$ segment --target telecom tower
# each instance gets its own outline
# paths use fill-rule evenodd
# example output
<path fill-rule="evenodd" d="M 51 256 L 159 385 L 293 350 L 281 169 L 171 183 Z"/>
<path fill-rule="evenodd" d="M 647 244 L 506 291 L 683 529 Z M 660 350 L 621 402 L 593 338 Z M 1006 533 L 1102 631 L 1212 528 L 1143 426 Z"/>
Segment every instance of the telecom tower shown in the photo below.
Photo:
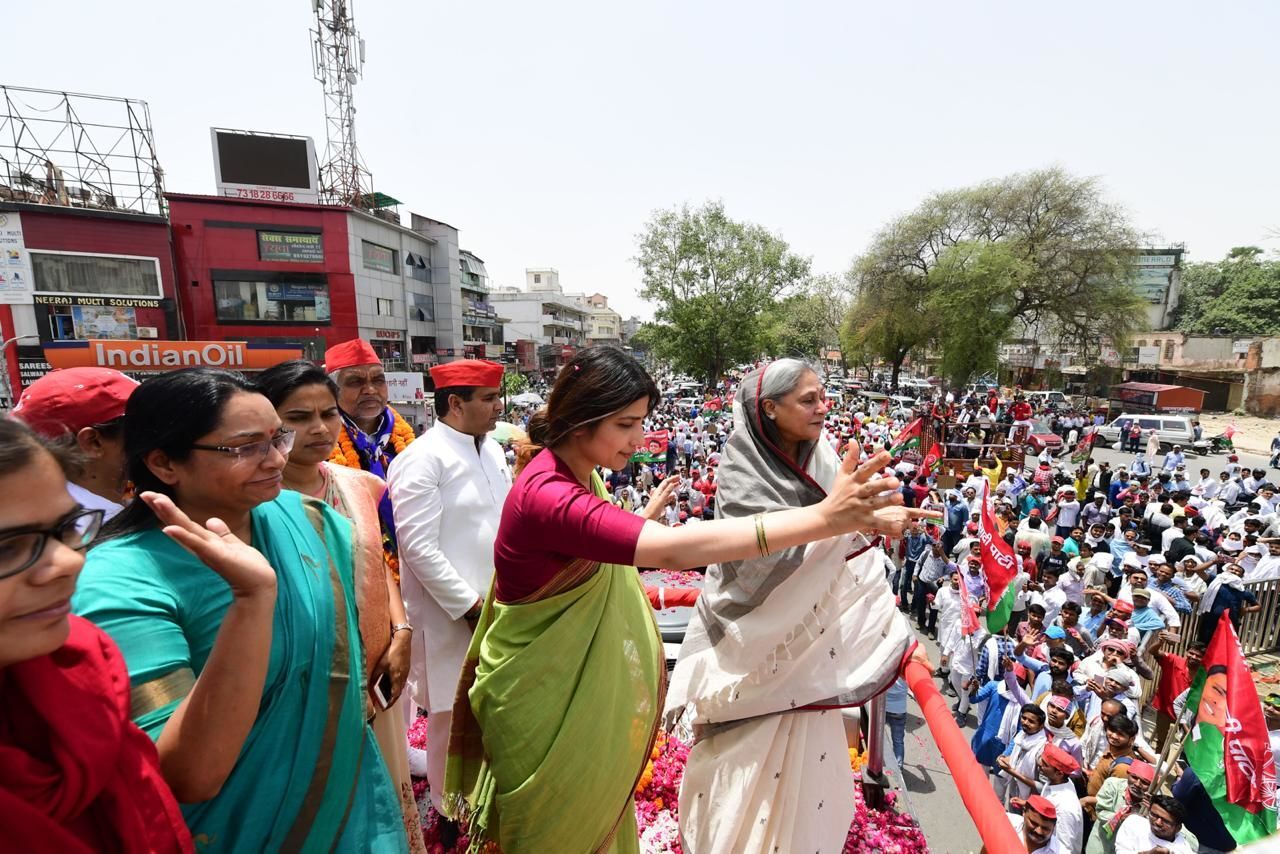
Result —
<path fill-rule="evenodd" d="M 313 65 L 315 78 L 323 84 L 326 110 L 326 147 L 323 162 L 319 170 L 320 196 L 324 202 L 362 208 L 370 207 L 372 179 L 358 152 L 355 129 L 354 86 L 361 74 L 365 58 L 365 43 L 354 27 L 352 0 L 312 0 L 316 17 L 316 27 L 313 31 Z"/>

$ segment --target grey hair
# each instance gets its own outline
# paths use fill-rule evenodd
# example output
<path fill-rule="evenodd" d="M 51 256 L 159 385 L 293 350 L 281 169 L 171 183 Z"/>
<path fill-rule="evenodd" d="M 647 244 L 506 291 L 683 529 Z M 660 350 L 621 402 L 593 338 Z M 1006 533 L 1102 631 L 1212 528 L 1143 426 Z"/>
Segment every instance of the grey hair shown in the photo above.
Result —
<path fill-rule="evenodd" d="M 811 372 L 820 377 L 820 372 L 816 366 L 804 360 L 792 358 L 778 359 L 770 364 L 765 372 L 760 392 L 760 402 L 768 400 L 776 402 L 796 389 L 805 373 Z"/>

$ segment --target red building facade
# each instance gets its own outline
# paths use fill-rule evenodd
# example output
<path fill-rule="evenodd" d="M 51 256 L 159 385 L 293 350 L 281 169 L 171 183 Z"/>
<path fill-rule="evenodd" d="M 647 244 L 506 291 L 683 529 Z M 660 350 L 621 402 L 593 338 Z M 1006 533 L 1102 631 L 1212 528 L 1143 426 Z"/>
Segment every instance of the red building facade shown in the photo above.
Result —
<path fill-rule="evenodd" d="M 359 335 L 354 278 L 350 264 L 348 210 L 342 207 L 295 204 L 275 204 L 218 197 L 169 194 L 168 198 L 180 304 L 190 340 L 241 340 L 258 345 L 298 344 L 309 359 L 321 360 L 325 347 Z"/>
<path fill-rule="evenodd" d="M 74 342 L 95 339 L 172 339 L 181 337 L 178 309 L 174 298 L 176 282 L 168 223 L 163 217 L 120 211 L 37 204 L 0 203 L 0 216 L 20 232 L 31 275 L 30 293 L 16 303 L 0 306 L 0 342 L 18 338 L 5 352 L 8 384 L 14 395 L 49 370 L 45 348 L 76 346 Z"/>

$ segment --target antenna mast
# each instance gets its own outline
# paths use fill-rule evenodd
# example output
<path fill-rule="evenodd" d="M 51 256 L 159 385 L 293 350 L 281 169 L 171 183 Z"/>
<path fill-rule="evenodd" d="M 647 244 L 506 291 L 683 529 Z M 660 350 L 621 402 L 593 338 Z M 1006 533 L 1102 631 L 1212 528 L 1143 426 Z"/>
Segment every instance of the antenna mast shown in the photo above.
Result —
<path fill-rule="evenodd" d="M 372 187 L 372 179 L 358 152 L 355 130 L 354 86 L 361 75 L 365 57 L 365 43 L 354 27 L 352 0 L 312 0 L 317 24 L 313 32 L 313 67 L 315 79 L 322 83 L 325 97 L 326 125 L 326 147 L 323 162 L 319 170 L 320 196 L 324 202 L 362 208 L 368 208 Z"/>

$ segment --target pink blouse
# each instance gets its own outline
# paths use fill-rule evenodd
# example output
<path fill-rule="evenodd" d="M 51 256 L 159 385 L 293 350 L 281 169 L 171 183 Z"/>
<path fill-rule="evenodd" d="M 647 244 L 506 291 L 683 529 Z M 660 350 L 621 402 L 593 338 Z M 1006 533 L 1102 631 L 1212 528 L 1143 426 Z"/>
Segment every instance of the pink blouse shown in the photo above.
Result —
<path fill-rule="evenodd" d="M 504 506 L 494 548 L 495 560 L 496 597 L 501 603 L 521 600 L 543 587 L 572 560 L 585 559 L 602 563 L 633 565 L 639 534 L 646 521 L 643 517 L 623 510 L 596 496 L 576 479 L 571 469 L 550 450 L 543 450 L 536 455 L 522 471 L 512 487 Z"/>

